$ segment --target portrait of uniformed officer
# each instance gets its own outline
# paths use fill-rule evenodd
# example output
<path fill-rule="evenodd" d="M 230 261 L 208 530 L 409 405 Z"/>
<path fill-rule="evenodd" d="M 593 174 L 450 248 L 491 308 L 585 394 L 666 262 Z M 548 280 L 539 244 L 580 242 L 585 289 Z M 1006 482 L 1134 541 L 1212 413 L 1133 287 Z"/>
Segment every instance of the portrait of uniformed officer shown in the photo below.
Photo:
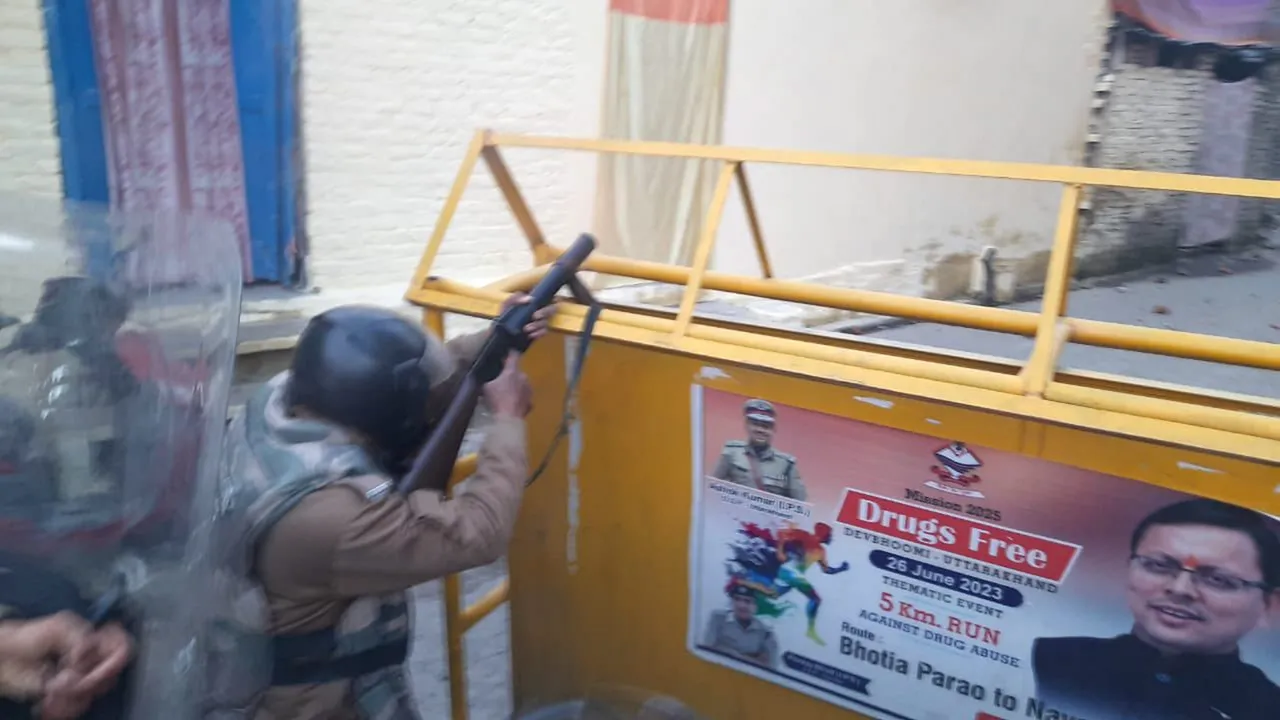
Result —
<path fill-rule="evenodd" d="M 1094 720 L 1258 720 L 1280 718 L 1280 690 L 1263 672 L 1240 657 L 1239 642 L 1265 623 L 1280 596 L 1280 539 L 1268 517 L 1248 509 L 1208 499 L 1192 499 L 1160 508 L 1139 522 L 1131 537 L 1126 591 L 1134 622 L 1129 633 L 1110 638 L 1073 637 L 1041 638 L 1033 643 L 1032 664 L 1039 698 L 1057 711 Z"/>
<path fill-rule="evenodd" d="M 778 649 L 774 631 L 756 616 L 757 601 L 756 590 L 733 581 L 726 590 L 732 602 L 729 610 L 715 610 L 709 615 L 704 633 L 703 645 L 710 649 L 771 669 L 776 667 Z"/>
<path fill-rule="evenodd" d="M 712 477 L 801 501 L 807 500 L 807 492 L 800 476 L 794 456 L 779 451 L 772 446 L 776 423 L 776 412 L 772 404 L 762 399 L 752 399 L 743 404 L 746 440 L 731 440 L 725 443 Z"/>

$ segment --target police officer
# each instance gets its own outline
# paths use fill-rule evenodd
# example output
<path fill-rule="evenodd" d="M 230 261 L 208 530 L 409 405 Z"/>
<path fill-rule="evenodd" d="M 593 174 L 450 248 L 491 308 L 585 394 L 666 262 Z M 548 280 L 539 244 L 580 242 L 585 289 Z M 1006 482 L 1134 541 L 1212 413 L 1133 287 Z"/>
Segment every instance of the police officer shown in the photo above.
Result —
<path fill-rule="evenodd" d="M 771 446 L 775 431 L 776 413 L 771 403 L 760 399 L 751 399 L 744 404 L 745 425 L 747 440 L 732 440 L 725 443 L 719 460 L 712 474 L 716 478 L 801 501 L 807 500 L 807 492 L 799 474 L 794 456 L 778 451 Z"/>
<path fill-rule="evenodd" d="M 707 621 L 703 644 L 708 648 L 748 662 L 772 669 L 776 666 L 778 648 L 774 632 L 756 617 L 756 591 L 742 584 L 733 582 L 727 590 L 732 602 L 731 610 L 714 610 Z"/>
<path fill-rule="evenodd" d="M 224 469 L 234 505 L 248 509 L 219 533 L 240 540 L 247 562 L 242 578 L 260 585 L 266 604 L 265 627 L 272 653 L 263 686 L 247 712 L 217 716 L 262 720 L 411 720 L 418 717 L 402 669 L 410 634 L 406 591 L 417 585 L 499 559 L 512 533 L 528 473 L 524 419 L 531 406 L 531 390 L 512 353 L 501 375 L 484 387 L 484 399 L 492 416 L 473 477 L 451 500 L 429 489 L 403 496 L 392 491 L 393 479 L 403 473 L 447 401 L 448 388 L 478 353 L 488 332 L 462 337 L 446 344 L 391 310 L 342 306 L 316 316 L 301 333 L 290 369 L 262 386 L 231 427 L 230 458 Z M 553 307 L 540 310 L 526 330 L 531 339 L 544 335 Z M 213 665 L 232 666 L 243 660 L 234 649 Z M 528 300 L 515 295 L 504 305 Z"/>
<path fill-rule="evenodd" d="M 1134 622 L 1131 632 L 1111 638 L 1067 637 L 1036 639 L 1031 657 L 1039 699 L 1057 714 L 1103 720 L 1259 720 L 1278 717 L 1280 689 L 1258 668 L 1240 659 L 1239 642 L 1251 631 L 1261 626 L 1280 596 L 1280 539 L 1264 516 L 1248 509 L 1208 499 L 1194 499 L 1159 508 L 1139 523 L 1131 538 L 1127 593 Z"/>

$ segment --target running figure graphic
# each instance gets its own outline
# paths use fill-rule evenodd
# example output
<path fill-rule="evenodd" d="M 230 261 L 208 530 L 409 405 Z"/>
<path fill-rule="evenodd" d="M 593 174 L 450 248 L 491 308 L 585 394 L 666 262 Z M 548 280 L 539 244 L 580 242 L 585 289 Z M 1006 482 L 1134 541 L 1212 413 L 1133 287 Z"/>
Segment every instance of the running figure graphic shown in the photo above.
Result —
<path fill-rule="evenodd" d="M 832 529 L 827 523 L 817 523 L 812 532 L 802 530 L 791 522 L 775 532 L 752 523 L 742 523 L 739 533 L 746 537 L 746 541 L 733 545 L 734 561 L 741 569 L 731 570 L 731 581 L 751 587 L 759 592 L 762 614 L 777 616 L 786 611 L 791 603 L 778 603 L 793 588 L 807 598 L 806 613 L 808 624 L 807 637 L 820 646 L 827 644 L 816 632 L 816 620 L 822 598 L 804 575 L 811 566 L 817 564 L 826 575 L 834 575 L 850 570 L 848 561 L 833 569 L 827 562 L 826 546 L 832 541 Z"/>

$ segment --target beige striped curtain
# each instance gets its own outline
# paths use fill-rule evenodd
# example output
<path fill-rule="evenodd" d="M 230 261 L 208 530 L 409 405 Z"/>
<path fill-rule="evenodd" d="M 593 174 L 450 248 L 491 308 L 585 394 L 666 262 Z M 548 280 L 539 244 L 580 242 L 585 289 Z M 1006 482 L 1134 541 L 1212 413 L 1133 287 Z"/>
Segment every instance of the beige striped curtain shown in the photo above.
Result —
<path fill-rule="evenodd" d="M 722 131 L 728 34 L 729 0 L 610 0 L 607 70 L 602 112 L 603 138 L 709 144 L 719 143 Z M 627 258 L 689 265 L 715 184 L 717 166 L 711 162 L 635 156 L 601 155 L 599 166 L 595 226 L 602 251 Z"/>

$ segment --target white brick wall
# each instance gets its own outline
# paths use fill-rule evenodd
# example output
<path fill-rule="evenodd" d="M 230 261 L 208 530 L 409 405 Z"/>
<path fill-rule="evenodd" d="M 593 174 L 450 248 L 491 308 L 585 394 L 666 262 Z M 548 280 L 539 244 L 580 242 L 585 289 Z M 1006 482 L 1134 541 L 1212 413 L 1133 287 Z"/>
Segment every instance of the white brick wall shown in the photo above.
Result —
<path fill-rule="evenodd" d="M 61 191 L 59 148 L 55 129 L 53 96 L 40 3 L 35 0 L 6 0 L 0 3 L 0 192 L 9 193 L 17 192 L 56 197 Z"/>
<path fill-rule="evenodd" d="M 302 94 L 311 282 L 327 296 L 337 291 L 382 287 L 386 296 L 403 294 L 477 126 L 505 131 L 547 134 L 595 134 L 606 3 L 562 0 L 310 0 L 301 6 Z M 523 239 L 481 162 L 436 263 L 440 274 L 477 282 L 529 266 Z M 563 243 L 589 220 L 589 186 L 574 180 L 575 163 L 566 152 L 506 153 L 547 237 Z"/>
<path fill-rule="evenodd" d="M 0 2 L 0 311 L 19 315 L 30 311 L 38 294 L 41 274 L 55 271 L 62 258 L 51 256 L 34 257 L 31 249 L 24 249 L 29 238 L 56 232 L 56 200 L 61 194 L 60 159 L 56 130 L 52 89 L 40 3 L 33 0 Z"/>
<path fill-rule="evenodd" d="M 1203 124 L 1205 83 L 1210 82 L 1208 72 L 1144 66 L 1119 59 L 1109 77 L 1110 93 L 1098 127 L 1100 138 L 1092 163 L 1099 167 L 1186 173 L 1193 172 Z M 1090 191 L 1092 214 L 1086 218 L 1080 240 L 1078 269 L 1088 275 L 1127 271 L 1148 261 L 1166 259 L 1159 253 L 1173 250 L 1184 225 L 1185 196 L 1169 193 L 1101 188 Z"/>
<path fill-rule="evenodd" d="M 1088 128 L 1091 87 L 1096 77 L 1110 10 L 1106 0 L 1051 2 L 994 0 L 972 3 L 810 1 L 787 3 L 765 0 L 734 0 L 723 142 L 727 144 L 860 153 L 1078 165 Z M 761 165 L 748 168 L 755 202 L 775 271 L 779 276 L 813 278 L 821 282 L 902 294 L 950 298 L 971 288 L 973 261 L 991 246 L 1020 282 L 1043 279 L 1062 190 L 1047 184 Z M 742 203 L 730 197 L 716 253 L 715 269 L 746 274 L 758 273 Z M 827 323 L 831 314 L 802 313 L 804 319 Z"/>

